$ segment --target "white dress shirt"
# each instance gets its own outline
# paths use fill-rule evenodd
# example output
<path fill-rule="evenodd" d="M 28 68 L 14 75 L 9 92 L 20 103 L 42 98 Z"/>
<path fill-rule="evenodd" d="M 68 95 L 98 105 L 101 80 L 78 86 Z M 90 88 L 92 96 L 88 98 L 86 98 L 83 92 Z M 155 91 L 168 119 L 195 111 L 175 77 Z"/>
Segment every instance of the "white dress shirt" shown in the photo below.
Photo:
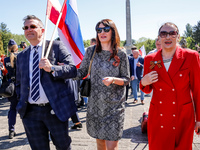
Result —
<path fill-rule="evenodd" d="M 28 102 L 31 104 L 36 104 L 47 103 L 49 102 L 42 86 L 40 80 L 39 80 L 40 96 L 40 97 L 36 102 L 32 100 L 31 95 L 31 91 L 32 77 L 33 57 L 34 52 L 33 47 L 35 47 L 31 45 L 31 48 L 29 62 L 29 77 L 30 81 L 29 79 L 30 88 Z M 40 46 L 38 48 L 39 57 L 39 61 L 41 59 L 42 51 L 42 41 L 36 46 Z M 40 71 L 39 74 L 40 76 Z"/>

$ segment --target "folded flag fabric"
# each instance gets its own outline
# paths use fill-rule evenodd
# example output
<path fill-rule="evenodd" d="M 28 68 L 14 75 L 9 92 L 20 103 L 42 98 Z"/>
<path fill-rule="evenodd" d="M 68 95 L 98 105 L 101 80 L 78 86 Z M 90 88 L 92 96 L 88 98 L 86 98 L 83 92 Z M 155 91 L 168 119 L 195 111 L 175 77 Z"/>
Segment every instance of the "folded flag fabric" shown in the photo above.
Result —
<path fill-rule="evenodd" d="M 58 32 L 60 39 L 65 45 L 72 56 L 72 58 L 74 62 L 77 67 L 78 68 L 82 60 L 85 53 L 85 52 L 82 35 L 81 32 L 80 25 L 78 17 L 78 13 L 76 0 L 65 0 L 62 12 L 62 16 L 58 26 Z M 47 9 L 47 14 L 48 18 L 52 21 L 52 23 L 56 24 L 60 13 L 61 8 L 60 4 L 58 0 L 48 0 Z"/>

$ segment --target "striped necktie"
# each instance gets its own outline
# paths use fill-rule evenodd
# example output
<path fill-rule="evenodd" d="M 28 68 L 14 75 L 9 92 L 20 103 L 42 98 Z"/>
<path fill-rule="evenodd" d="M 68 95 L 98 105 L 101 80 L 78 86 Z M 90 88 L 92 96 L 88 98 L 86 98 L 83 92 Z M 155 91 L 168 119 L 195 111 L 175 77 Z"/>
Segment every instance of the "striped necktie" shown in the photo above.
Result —
<path fill-rule="evenodd" d="M 34 52 L 33 57 L 33 62 L 32 67 L 33 65 L 32 72 L 32 80 L 31 84 L 32 82 L 31 87 L 31 96 L 32 100 L 36 102 L 40 97 L 39 82 L 39 70 L 40 72 L 39 65 L 39 60 L 38 47 L 36 46 L 33 47 Z"/>

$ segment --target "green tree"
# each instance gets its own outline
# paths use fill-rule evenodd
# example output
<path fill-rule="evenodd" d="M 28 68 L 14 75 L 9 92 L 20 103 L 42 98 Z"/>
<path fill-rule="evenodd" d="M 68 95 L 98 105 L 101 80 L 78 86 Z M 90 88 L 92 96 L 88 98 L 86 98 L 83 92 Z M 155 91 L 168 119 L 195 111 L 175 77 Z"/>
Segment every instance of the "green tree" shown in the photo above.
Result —
<path fill-rule="evenodd" d="M 150 39 L 143 37 L 139 39 L 136 43 L 137 48 L 139 49 L 144 45 L 146 52 L 146 54 L 150 51 L 155 48 L 155 40 Z"/>
<path fill-rule="evenodd" d="M 1 33 L 1 29 L 0 32 L 0 55 L 5 53 L 3 47 L 3 42 L 1 36 L 2 38 Z"/>
<path fill-rule="evenodd" d="M 127 41 L 120 41 L 120 47 L 124 47 L 125 46 L 125 42 Z"/>
<path fill-rule="evenodd" d="M 13 34 L 12 33 L 11 38 L 15 40 L 15 41 L 19 46 L 21 43 L 22 42 L 26 42 L 26 45 L 29 46 L 30 45 L 28 41 L 23 34 L 19 35 L 17 34 Z M 20 48 L 19 47 L 19 51 L 22 51 L 24 49 Z"/>
<path fill-rule="evenodd" d="M 186 26 L 186 30 L 184 32 L 184 37 L 188 38 L 186 37 L 192 37 L 193 33 L 193 31 L 191 30 L 193 30 L 191 25 L 188 23 Z"/>
<path fill-rule="evenodd" d="M 197 26 L 196 24 L 193 28 L 193 39 L 194 39 L 196 43 L 200 43 L 200 20 L 197 24 Z"/>
<path fill-rule="evenodd" d="M 1 37 L 1 39 L 3 43 L 4 54 L 7 54 L 7 47 L 8 43 L 11 38 L 11 34 L 9 30 L 10 29 L 8 29 L 6 24 L 2 22 L 0 25 Z"/>
<path fill-rule="evenodd" d="M 90 46 L 90 40 L 83 40 L 84 44 L 84 46 L 85 48 Z"/>
<path fill-rule="evenodd" d="M 195 41 L 192 37 L 188 37 L 186 38 L 187 44 L 187 48 L 195 50 L 196 49 L 195 45 Z"/>

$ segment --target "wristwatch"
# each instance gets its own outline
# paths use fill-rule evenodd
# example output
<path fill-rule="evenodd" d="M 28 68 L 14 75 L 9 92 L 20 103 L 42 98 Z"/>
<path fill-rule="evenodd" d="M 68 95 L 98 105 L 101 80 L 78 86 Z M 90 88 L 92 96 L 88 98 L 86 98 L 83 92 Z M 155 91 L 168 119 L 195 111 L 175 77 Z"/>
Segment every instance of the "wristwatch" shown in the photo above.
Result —
<path fill-rule="evenodd" d="M 52 74 L 55 70 L 55 67 L 53 65 L 51 68 L 51 72 Z"/>

